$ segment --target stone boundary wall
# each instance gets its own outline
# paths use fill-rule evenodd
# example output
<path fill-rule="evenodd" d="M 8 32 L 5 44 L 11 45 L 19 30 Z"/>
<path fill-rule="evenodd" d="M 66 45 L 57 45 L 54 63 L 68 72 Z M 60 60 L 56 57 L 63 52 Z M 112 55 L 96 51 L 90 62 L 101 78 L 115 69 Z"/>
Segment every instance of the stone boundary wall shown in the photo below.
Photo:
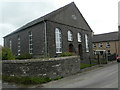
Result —
<path fill-rule="evenodd" d="M 46 77 L 54 78 L 63 76 L 63 77 L 71 75 L 76 73 L 80 71 L 80 57 L 76 56 L 72 56 L 68 57 L 64 57 L 56 58 L 44 59 L 40 60 L 42 59 L 23 60 L 3 60 L 2 63 L 2 73 L 3 75 L 14 76 L 31 76 Z"/>

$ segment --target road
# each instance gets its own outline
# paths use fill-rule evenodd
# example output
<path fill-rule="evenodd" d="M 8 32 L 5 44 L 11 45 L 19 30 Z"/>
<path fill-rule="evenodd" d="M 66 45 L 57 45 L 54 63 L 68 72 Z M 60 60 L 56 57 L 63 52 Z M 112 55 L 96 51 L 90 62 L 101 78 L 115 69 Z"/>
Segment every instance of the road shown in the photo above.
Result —
<path fill-rule="evenodd" d="M 64 78 L 60 80 L 54 81 L 44 84 L 43 83 L 43 88 L 118 88 L 118 63 L 113 63 L 115 64 L 112 64 L 102 67 L 95 69 L 94 70 L 81 73 L 79 73 L 75 75 Z M 37 87 L 39 87 L 38 85 Z"/>
<path fill-rule="evenodd" d="M 41 88 L 42 85 L 42 88 L 118 88 L 118 63 L 113 63 L 115 64 L 105 65 L 104 67 L 100 67 L 89 71 L 81 72 L 83 73 L 78 73 L 78 74 L 67 77 L 64 78 L 56 81 L 52 81 L 48 83 L 40 85 L 36 85 L 24 87 L 25 88 Z M 2 84 L 3 88 L 19 88 L 23 86 L 16 85 L 9 83 L 10 84 L 6 83 L 4 83 Z M 0 81 L 0 88 L 1 86 L 1 79 Z M 119 67 L 120 69 L 120 64 Z"/>

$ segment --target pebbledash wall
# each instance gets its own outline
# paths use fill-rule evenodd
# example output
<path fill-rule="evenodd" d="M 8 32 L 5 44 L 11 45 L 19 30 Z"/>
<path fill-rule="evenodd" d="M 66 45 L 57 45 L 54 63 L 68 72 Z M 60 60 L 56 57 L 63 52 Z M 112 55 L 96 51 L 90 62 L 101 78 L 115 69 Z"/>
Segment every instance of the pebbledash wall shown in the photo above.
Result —
<path fill-rule="evenodd" d="M 43 77 L 56 78 L 60 76 L 64 76 L 63 77 L 71 75 L 76 73 L 80 71 L 80 60 L 78 56 L 72 56 L 68 57 L 65 57 L 55 58 L 39 60 L 4 60 L 2 63 L 2 73 L 3 75 L 14 76 L 34 76 Z"/>

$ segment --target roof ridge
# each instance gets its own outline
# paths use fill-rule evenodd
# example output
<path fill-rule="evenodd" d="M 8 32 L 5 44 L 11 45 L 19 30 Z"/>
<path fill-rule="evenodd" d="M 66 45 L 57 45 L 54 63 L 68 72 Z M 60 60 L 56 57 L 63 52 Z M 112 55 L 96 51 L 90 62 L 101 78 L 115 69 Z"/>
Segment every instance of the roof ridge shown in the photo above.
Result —
<path fill-rule="evenodd" d="M 23 25 L 14 31 L 7 35 L 3 37 L 3 38 L 8 36 L 21 30 L 22 29 L 23 30 L 38 23 L 42 21 L 47 20 L 50 16 L 54 14 L 54 12 L 58 12 L 58 11 L 62 10 L 72 4 L 76 5 L 74 4 L 76 3 L 72 2 L 59 8 L 50 12 L 49 13 L 42 16 L 38 18 L 27 23 Z"/>
<path fill-rule="evenodd" d="M 107 34 L 118 33 L 118 31 L 114 31 L 112 32 L 104 33 L 100 34 L 96 34 L 93 36 L 97 36 Z"/>

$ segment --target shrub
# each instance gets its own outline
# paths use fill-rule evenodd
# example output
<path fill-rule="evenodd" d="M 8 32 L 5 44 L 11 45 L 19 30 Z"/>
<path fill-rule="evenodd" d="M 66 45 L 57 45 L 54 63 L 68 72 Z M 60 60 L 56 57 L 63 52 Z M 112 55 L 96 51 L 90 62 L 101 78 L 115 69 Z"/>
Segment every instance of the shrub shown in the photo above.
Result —
<path fill-rule="evenodd" d="M 23 76 L 25 77 L 21 76 L 2 76 L 3 83 L 4 82 L 9 82 L 19 84 L 27 85 L 36 84 L 40 84 L 48 82 L 49 82 L 52 80 L 48 77 L 35 77 Z"/>
<path fill-rule="evenodd" d="M 4 48 L 3 46 L 2 51 L 2 60 L 14 60 L 15 58 L 15 57 L 12 53 L 12 51 L 8 48 Z"/>
<path fill-rule="evenodd" d="M 16 56 L 16 59 L 31 59 L 32 57 L 32 55 L 27 53 L 23 54 L 22 54 L 18 56 Z"/>
<path fill-rule="evenodd" d="M 10 76 L 2 75 L 2 80 L 3 82 L 7 82 L 19 84 L 28 85 L 39 84 L 46 83 L 51 81 L 58 80 L 63 78 L 63 76 L 59 76 L 54 79 L 52 79 L 48 77 L 37 77 L 23 76 Z"/>
<path fill-rule="evenodd" d="M 74 53 L 68 52 L 62 52 L 64 53 L 60 54 L 61 57 L 70 56 L 76 55 Z"/>

